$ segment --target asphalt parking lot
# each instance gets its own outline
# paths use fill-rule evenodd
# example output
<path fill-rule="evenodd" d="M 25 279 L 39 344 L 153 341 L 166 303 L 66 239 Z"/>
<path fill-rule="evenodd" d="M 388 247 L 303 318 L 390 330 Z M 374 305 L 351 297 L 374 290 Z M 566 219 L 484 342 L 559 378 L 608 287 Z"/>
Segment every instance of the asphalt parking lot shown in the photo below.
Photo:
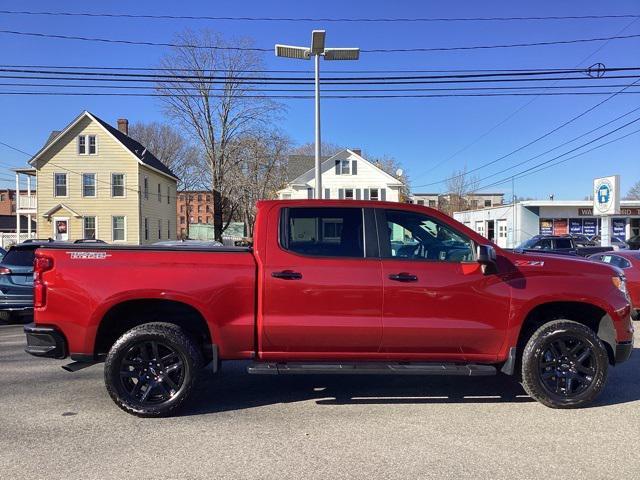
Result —
<path fill-rule="evenodd" d="M 102 383 L 102 364 L 71 374 L 59 368 L 66 362 L 36 359 L 23 352 L 25 342 L 21 326 L 0 326 L 0 477 L 8 479 L 35 478 L 62 479 L 150 478 L 218 479 L 378 478 L 382 479 L 469 478 L 639 478 L 640 456 L 636 447 L 640 438 L 640 353 L 637 348 L 629 362 L 611 370 L 607 387 L 595 407 L 569 411 L 552 410 L 530 400 L 519 386 L 506 377 L 465 378 L 403 377 L 268 377 L 247 375 L 242 362 L 227 363 L 216 378 L 205 373 L 188 408 L 178 417 L 163 419 L 140 419 L 121 412 L 109 398 Z"/>

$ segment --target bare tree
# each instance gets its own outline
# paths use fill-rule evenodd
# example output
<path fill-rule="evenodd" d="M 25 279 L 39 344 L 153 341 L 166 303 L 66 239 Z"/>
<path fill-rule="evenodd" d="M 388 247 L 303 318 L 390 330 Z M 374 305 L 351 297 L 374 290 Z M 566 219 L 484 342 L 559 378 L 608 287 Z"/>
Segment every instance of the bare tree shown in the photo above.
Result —
<path fill-rule="evenodd" d="M 315 155 L 315 142 L 309 142 L 293 148 L 289 153 L 293 155 Z M 321 152 L 322 156 L 332 156 L 346 148 L 333 143 L 327 142 L 321 142 Z"/>
<path fill-rule="evenodd" d="M 258 52 L 254 51 L 250 39 L 233 40 L 234 49 L 226 49 L 231 46 L 221 36 L 206 30 L 198 33 L 188 30 L 178 36 L 177 43 L 182 45 L 175 48 L 160 62 L 165 74 L 172 75 L 170 79 L 158 81 L 157 89 L 163 96 L 166 114 L 181 125 L 183 129 L 191 135 L 201 150 L 207 166 L 205 178 L 212 192 L 214 233 L 216 240 L 221 241 L 223 231 L 236 214 L 239 204 L 233 199 L 236 188 L 231 179 L 241 160 L 240 155 L 241 142 L 236 140 L 261 130 L 269 130 L 274 118 L 282 106 L 256 93 L 249 83 L 263 68 L 262 59 Z"/>
<path fill-rule="evenodd" d="M 439 209 L 450 216 L 456 211 L 462 211 L 470 209 L 470 204 L 469 197 L 475 193 L 478 188 L 479 181 L 477 177 L 469 175 L 466 166 L 462 169 L 454 172 L 445 182 L 446 194 L 439 199 Z"/>
<path fill-rule="evenodd" d="M 259 135 L 255 134 L 238 139 L 239 162 L 233 173 L 232 183 L 237 186 L 232 199 L 237 205 L 238 217 L 242 219 L 247 229 L 247 235 L 252 238 L 256 211 L 256 202 L 263 199 L 276 198 L 277 191 L 285 186 L 285 177 L 286 160 L 289 149 L 289 139 L 275 132 L 267 132 Z"/>
<path fill-rule="evenodd" d="M 640 200 L 640 181 L 637 181 L 630 189 L 627 194 L 624 198 L 626 200 Z"/>
<path fill-rule="evenodd" d="M 388 155 L 378 156 L 363 154 L 363 157 L 385 172 L 390 175 L 403 184 L 403 186 L 400 190 L 399 194 L 401 203 L 409 200 L 411 191 L 409 175 L 396 158 Z"/>
<path fill-rule="evenodd" d="M 173 171 L 179 179 L 178 184 L 178 192 L 189 192 L 206 188 L 202 173 L 207 168 L 203 158 L 199 153 L 198 149 L 185 138 L 183 133 L 169 125 L 156 122 L 150 123 L 134 123 L 129 129 L 129 135 L 143 145 L 163 163 Z M 186 235 L 189 235 L 191 212 L 191 195 L 185 193 L 185 199 Z"/>

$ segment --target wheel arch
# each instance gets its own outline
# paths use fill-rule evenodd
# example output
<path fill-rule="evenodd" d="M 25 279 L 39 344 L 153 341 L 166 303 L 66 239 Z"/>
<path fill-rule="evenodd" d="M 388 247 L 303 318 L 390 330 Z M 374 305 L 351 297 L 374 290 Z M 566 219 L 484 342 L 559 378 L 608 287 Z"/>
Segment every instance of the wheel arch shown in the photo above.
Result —
<path fill-rule="evenodd" d="M 193 337 L 205 358 L 210 360 L 213 350 L 213 334 L 206 319 L 199 309 L 188 303 L 176 300 L 152 298 L 143 298 L 139 299 L 126 300 L 113 305 L 104 313 L 98 325 L 94 343 L 94 357 L 103 357 L 119 337 L 128 330 L 140 325 L 153 322 L 161 322 L 174 324 L 182 328 Z"/>
<path fill-rule="evenodd" d="M 593 303 L 582 301 L 548 301 L 534 306 L 525 316 L 519 332 L 516 349 L 518 353 L 519 360 L 526 344 L 533 333 L 544 324 L 554 320 L 563 319 L 572 320 L 584 325 L 593 330 L 604 344 L 611 364 L 615 364 L 615 357 L 616 333 L 612 318 L 604 308 Z"/>

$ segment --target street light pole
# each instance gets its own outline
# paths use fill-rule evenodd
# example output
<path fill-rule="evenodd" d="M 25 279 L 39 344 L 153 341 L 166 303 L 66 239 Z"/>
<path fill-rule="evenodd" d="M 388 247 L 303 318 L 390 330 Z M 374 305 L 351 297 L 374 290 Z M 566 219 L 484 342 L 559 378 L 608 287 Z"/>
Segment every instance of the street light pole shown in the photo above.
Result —
<path fill-rule="evenodd" d="M 321 163 L 321 148 L 320 103 L 320 84 L 319 80 L 320 58 L 320 54 L 316 54 L 315 57 L 315 184 L 316 188 L 315 195 L 315 199 L 323 199 L 322 190 Z"/>
<path fill-rule="evenodd" d="M 312 55 L 314 56 L 315 68 L 315 160 L 314 164 L 315 172 L 315 199 L 322 199 L 321 158 L 320 96 L 320 79 L 319 75 L 320 67 L 320 56 L 324 56 L 324 60 L 357 60 L 359 57 L 359 48 L 325 48 L 325 30 L 313 30 L 312 36 L 311 48 L 277 44 L 275 46 L 275 55 L 281 57 L 309 60 Z"/>

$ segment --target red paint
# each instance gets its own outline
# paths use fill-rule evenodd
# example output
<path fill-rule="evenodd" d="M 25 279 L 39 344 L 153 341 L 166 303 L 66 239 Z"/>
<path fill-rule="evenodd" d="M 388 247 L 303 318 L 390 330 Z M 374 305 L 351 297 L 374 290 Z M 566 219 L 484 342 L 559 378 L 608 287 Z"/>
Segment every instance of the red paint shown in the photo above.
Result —
<path fill-rule="evenodd" d="M 56 327 L 67 337 L 70 353 L 93 354 L 99 324 L 110 309 L 127 300 L 166 299 L 184 303 L 198 310 L 206 322 L 222 359 L 249 358 L 256 352 L 264 360 L 346 359 L 447 360 L 490 362 L 505 361 L 510 347 L 515 346 L 523 320 L 532 309 L 543 303 L 557 301 L 581 301 L 601 307 L 613 320 L 619 342 L 632 339 L 629 304 L 610 279 L 617 271 L 604 264 L 554 255 L 519 255 L 496 248 L 500 273 L 486 276 L 476 262 L 454 263 L 401 259 L 359 259 L 307 257 L 284 250 L 278 243 L 280 208 L 302 206 L 340 206 L 399 209 L 427 214 L 450 226 L 480 245 L 488 240 L 439 212 L 418 205 L 378 202 L 304 200 L 259 202 L 253 252 L 156 251 L 139 249 L 102 249 L 96 244 L 82 250 L 109 254 L 100 258 L 74 258 L 64 249 L 42 248 L 36 256 L 53 259 L 53 269 L 36 274 L 46 291 L 46 305 L 34 310 L 37 325 Z M 410 283 L 391 281 L 387 276 L 402 272 L 418 276 L 418 280 Z M 274 279 L 272 273 L 287 270 L 301 273 L 301 280 Z"/>

